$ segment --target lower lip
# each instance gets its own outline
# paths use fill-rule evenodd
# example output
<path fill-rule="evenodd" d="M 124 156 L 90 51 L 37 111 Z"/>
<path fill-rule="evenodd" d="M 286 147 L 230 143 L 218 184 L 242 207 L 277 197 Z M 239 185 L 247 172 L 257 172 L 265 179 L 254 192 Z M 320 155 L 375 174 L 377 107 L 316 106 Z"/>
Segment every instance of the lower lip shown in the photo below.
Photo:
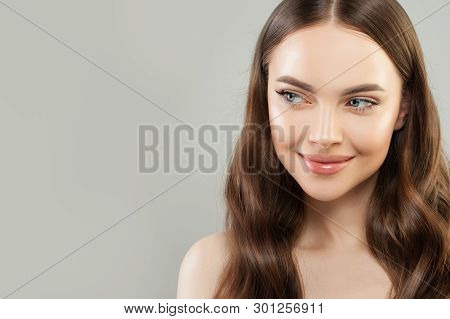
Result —
<path fill-rule="evenodd" d="M 300 155 L 305 162 L 307 167 L 313 172 L 317 174 L 329 175 L 332 174 L 336 173 L 341 170 L 348 165 L 352 158 L 344 162 L 336 163 L 322 163 L 316 162 L 306 159 L 301 155 Z"/>

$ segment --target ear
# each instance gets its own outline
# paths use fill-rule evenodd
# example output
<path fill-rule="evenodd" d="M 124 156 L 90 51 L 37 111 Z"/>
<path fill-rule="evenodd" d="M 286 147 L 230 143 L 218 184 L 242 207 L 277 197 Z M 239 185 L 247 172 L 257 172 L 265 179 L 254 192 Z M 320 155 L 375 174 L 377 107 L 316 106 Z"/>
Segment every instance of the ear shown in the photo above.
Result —
<path fill-rule="evenodd" d="M 408 91 L 402 95 L 402 100 L 401 98 L 399 113 L 397 119 L 395 123 L 394 130 L 400 130 L 404 125 L 407 119 L 408 115 L 410 111 L 411 97 L 411 95 L 409 91 Z"/>

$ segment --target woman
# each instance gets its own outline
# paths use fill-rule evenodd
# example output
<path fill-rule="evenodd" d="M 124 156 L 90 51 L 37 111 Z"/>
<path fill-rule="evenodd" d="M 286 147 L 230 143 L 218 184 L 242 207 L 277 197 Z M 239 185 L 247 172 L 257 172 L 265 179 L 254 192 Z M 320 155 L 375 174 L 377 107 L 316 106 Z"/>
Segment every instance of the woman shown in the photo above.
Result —
<path fill-rule="evenodd" d="M 251 71 L 244 127 L 230 163 L 225 192 L 227 208 L 226 230 L 202 239 L 193 245 L 184 257 L 179 274 L 177 298 L 447 298 L 449 294 L 448 232 L 449 228 L 449 179 L 448 160 L 442 146 L 438 113 L 428 83 L 422 51 L 410 20 L 401 6 L 394 0 L 285 0 L 278 5 L 264 26 L 258 39 Z"/>

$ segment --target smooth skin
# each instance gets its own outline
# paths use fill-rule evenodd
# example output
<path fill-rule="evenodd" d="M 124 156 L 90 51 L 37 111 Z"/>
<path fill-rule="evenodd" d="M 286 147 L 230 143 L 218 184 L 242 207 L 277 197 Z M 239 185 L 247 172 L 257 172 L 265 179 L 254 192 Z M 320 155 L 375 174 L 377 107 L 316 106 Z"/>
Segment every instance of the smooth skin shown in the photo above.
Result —
<path fill-rule="evenodd" d="M 403 127 L 409 110 L 409 96 L 402 96 L 402 80 L 393 63 L 377 43 L 364 34 L 330 22 L 294 32 L 275 48 L 269 61 L 268 106 L 273 143 L 279 159 L 305 192 L 305 227 L 293 250 L 300 268 L 306 298 L 387 298 L 391 283 L 385 271 L 371 254 L 365 235 L 365 224 L 368 208 L 368 200 L 374 186 L 379 169 L 386 157 L 393 132 Z M 228 255 L 224 232 L 210 235 L 196 242 L 184 256 L 179 275 L 177 298 L 211 298 Z M 332 175 L 319 175 L 306 169 L 302 157 L 297 153 L 354 156 L 347 167 Z M 376 84 L 381 90 L 373 88 L 344 95 L 343 91 L 363 84 Z M 309 84 L 310 88 L 298 87 L 291 81 L 285 81 L 287 77 Z"/>

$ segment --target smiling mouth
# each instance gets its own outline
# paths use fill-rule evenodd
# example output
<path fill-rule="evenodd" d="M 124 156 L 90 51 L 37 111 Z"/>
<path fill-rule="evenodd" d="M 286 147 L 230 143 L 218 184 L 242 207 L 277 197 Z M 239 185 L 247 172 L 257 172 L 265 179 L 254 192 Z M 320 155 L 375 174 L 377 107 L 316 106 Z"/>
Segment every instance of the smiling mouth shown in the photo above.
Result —
<path fill-rule="evenodd" d="M 305 156 L 299 153 L 301 157 L 310 171 L 317 174 L 326 175 L 334 174 L 340 171 L 350 163 L 354 157 L 345 157 L 341 156 L 337 157 L 323 157 Z M 329 162 L 333 160 L 335 162 Z"/>

